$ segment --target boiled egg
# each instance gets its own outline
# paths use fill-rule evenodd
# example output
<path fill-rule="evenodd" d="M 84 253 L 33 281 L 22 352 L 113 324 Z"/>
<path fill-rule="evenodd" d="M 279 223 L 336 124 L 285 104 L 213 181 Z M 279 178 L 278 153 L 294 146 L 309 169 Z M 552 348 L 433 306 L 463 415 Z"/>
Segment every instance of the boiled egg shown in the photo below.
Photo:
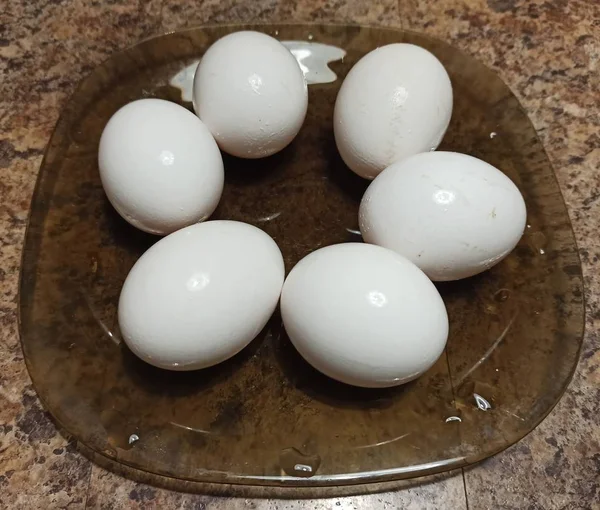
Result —
<path fill-rule="evenodd" d="M 164 235 L 186 226 L 202 221 L 210 216 L 218 204 L 224 186 L 224 172 L 222 158 L 216 143 L 207 127 L 193 113 L 174 103 L 158 99 L 143 99 L 129 103 L 118 110 L 110 119 L 104 129 L 99 144 L 98 161 L 101 180 L 108 199 L 122 217 L 137 228 L 150 233 Z"/>
<path fill-rule="evenodd" d="M 434 281 L 455 280 L 471 276 L 487 270 L 499 262 L 511 252 L 522 236 L 526 223 L 526 206 L 519 189 L 504 173 L 488 163 L 467 155 L 450 152 L 431 152 L 416 155 L 394 164 L 382 172 L 369 186 L 362 199 L 359 211 L 359 227 L 365 241 L 391 249 L 404 256 L 421 268 Z"/>
<path fill-rule="evenodd" d="M 399 43 L 380 47 L 364 56 L 352 67 L 341 86 L 336 101 L 334 113 L 334 131 L 336 144 L 342 158 L 349 168 L 362 177 L 372 179 L 392 163 L 417 153 L 436 149 L 443 138 L 451 117 L 453 105 L 452 86 L 447 72 L 439 60 L 427 50 L 413 44 Z"/>
<path fill-rule="evenodd" d="M 361 243 L 349 243 L 329 246 L 315 251 L 304 258 L 292 269 L 284 284 L 281 299 L 281 312 L 285 329 L 292 343 L 308 363 L 329 377 L 348 384 L 364 387 L 386 387 L 398 385 L 414 379 L 431 367 L 443 352 L 448 337 L 448 319 L 444 303 L 436 288 L 422 271 L 407 259 L 388 249 Z"/>
<path fill-rule="evenodd" d="M 199 117 L 208 127 L 222 150 L 232 155 L 243 158 L 259 158 L 269 156 L 281 150 L 291 142 L 300 130 L 307 111 L 308 100 L 307 85 L 302 71 L 295 57 L 277 40 L 265 34 L 251 31 L 243 31 L 227 35 L 213 44 L 202 57 L 194 77 L 193 98 L 194 108 Z"/>
<path fill-rule="evenodd" d="M 280 251 L 273 239 L 261 230 L 248 224 L 232 221 L 209 221 L 184 228 L 160 240 L 141 256 L 127 276 L 120 295 L 118 310 L 118 320 L 123 339 L 132 352 L 145 361 L 160 368 L 175 370 L 192 370 L 212 366 L 236 354 L 252 341 L 266 324 L 277 305 L 284 278 L 284 262 Z"/>

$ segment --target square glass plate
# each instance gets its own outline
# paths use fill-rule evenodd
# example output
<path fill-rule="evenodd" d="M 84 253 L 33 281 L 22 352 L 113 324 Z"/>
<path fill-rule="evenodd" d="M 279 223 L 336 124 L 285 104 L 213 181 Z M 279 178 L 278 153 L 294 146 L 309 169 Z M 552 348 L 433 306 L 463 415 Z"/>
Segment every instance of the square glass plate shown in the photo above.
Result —
<path fill-rule="evenodd" d="M 175 480 L 253 485 L 322 487 L 399 479 L 451 469 L 479 461 L 511 445 L 535 427 L 559 400 L 576 366 L 583 334 L 584 316 L 581 270 L 570 222 L 553 170 L 529 119 L 508 87 L 488 68 L 450 46 L 418 34 L 389 29 L 348 26 L 295 25 L 202 27 L 152 38 L 114 56 L 90 73 L 67 103 L 48 146 L 35 191 L 24 251 L 20 297 L 21 338 L 27 365 L 39 396 L 56 421 L 90 450 L 110 461 Z M 361 239 L 357 231 L 357 206 L 368 183 L 347 170 L 336 150 L 332 129 L 333 106 L 342 78 L 360 57 L 384 43 L 411 42 L 429 49 L 443 62 L 451 77 L 455 93 L 453 118 L 441 148 L 471 154 L 499 167 L 520 187 L 528 206 L 528 223 L 525 236 L 510 256 L 488 272 L 463 281 L 438 285 L 449 311 L 451 333 L 445 353 L 431 370 L 412 383 L 383 391 L 352 388 L 326 378 L 308 366 L 289 343 L 277 312 L 255 342 L 234 358 L 216 367 L 187 373 L 161 371 L 136 359 L 119 339 L 116 309 L 121 286 L 134 261 L 159 238 L 135 230 L 117 215 L 105 197 L 98 174 L 97 149 L 103 127 L 116 109 L 137 98 L 160 97 L 190 106 L 172 80 L 200 58 L 209 45 L 225 34 L 243 29 L 261 30 L 280 39 L 325 43 L 345 50 L 344 59 L 330 64 L 338 80 L 309 86 L 309 112 L 300 134 L 287 149 L 268 159 L 245 161 L 225 156 L 226 184 L 222 200 L 213 218 L 241 220 L 262 228 L 280 244 L 288 272 L 298 260 L 320 246 Z"/>

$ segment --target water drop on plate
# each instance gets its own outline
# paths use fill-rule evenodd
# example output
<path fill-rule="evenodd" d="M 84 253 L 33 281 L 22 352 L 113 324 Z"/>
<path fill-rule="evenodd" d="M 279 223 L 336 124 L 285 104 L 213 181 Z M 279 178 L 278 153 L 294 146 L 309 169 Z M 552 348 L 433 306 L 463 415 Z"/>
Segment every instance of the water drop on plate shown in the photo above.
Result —
<path fill-rule="evenodd" d="M 490 410 L 492 407 L 490 403 L 483 397 L 480 395 L 474 392 L 473 396 L 475 400 L 475 402 L 477 406 L 480 410 L 485 411 Z"/>
<path fill-rule="evenodd" d="M 529 243 L 534 252 L 538 254 L 543 255 L 546 253 L 547 239 L 545 235 L 541 231 L 537 231 L 530 234 L 529 239 Z"/>
<path fill-rule="evenodd" d="M 280 452 L 280 465 L 283 471 L 289 476 L 302 477 L 310 477 L 314 475 L 320 466 L 321 460 L 320 456 L 316 455 L 306 455 L 302 453 L 295 448 L 286 448 Z"/>
<path fill-rule="evenodd" d="M 494 300 L 500 302 L 505 302 L 510 296 L 510 290 L 505 288 L 498 290 L 494 295 Z"/>

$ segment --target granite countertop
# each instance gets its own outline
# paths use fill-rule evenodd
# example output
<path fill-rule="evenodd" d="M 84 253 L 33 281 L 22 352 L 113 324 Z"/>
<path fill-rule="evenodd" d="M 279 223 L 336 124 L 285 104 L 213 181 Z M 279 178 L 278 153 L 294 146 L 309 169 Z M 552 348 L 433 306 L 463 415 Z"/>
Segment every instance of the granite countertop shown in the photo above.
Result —
<path fill-rule="evenodd" d="M 600 2 L 596 0 L 310 0 L 204 0 L 123 0 L 99 1 L 69 0 L 15 0 L 4 2 L 0 16 L 0 346 L 0 508 L 195 508 L 256 508 L 260 509 L 323 508 L 492 508 L 569 509 L 600 508 L 600 274 L 596 269 L 600 252 L 600 116 L 598 108 L 598 84 L 600 80 Z M 21 251 L 31 197 L 43 152 L 62 107 L 80 79 L 111 54 L 148 36 L 188 26 L 208 23 L 289 21 L 346 22 L 390 25 L 424 32 L 456 45 L 494 69 L 521 100 L 549 153 L 569 210 L 581 255 L 586 288 L 587 322 L 581 362 L 566 394 L 548 418 L 521 442 L 476 467 L 410 484 L 401 490 L 346 498 L 297 501 L 230 498 L 177 493 L 124 479 L 91 463 L 77 451 L 75 442 L 61 436 L 39 403 L 25 366 L 17 332 L 17 291 Z"/>

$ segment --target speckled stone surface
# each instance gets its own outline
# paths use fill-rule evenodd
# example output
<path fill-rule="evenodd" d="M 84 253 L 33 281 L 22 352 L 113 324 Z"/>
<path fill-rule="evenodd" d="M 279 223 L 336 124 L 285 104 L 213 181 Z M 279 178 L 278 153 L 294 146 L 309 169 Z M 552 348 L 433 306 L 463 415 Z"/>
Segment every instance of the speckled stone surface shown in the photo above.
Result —
<path fill-rule="evenodd" d="M 438 508 L 569 509 L 600 508 L 600 314 L 599 310 L 600 276 L 596 270 L 600 248 L 597 232 L 600 225 L 600 116 L 598 112 L 598 86 L 600 75 L 600 3 L 595 0 L 381 0 L 377 2 L 314 0 L 276 1 L 208 0 L 201 2 L 178 0 L 103 1 L 19 0 L 3 3 L 0 15 L 0 302 L 0 508 L 354 508 Z M 39 405 L 24 365 L 17 332 L 17 289 L 21 249 L 32 191 L 44 148 L 61 108 L 81 77 L 114 52 L 148 36 L 186 26 L 242 21 L 327 21 L 390 25 L 421 31 L 440 38 L 468 52 L 497 71 L 521 101 L 537 129 L 553 163 L 571 215 L 582 259 L 586 287 L 587 311 L 586 333 L 580 366 L 566 394 L 549 417 L 525 439 L 503 453 L 463 473 L 423 483 L 401 491 L 332 500 L 284 501 L 179 494 L 126 480 L 90 463 L 75 450 L 73 442 L 59 433 Z"/>

